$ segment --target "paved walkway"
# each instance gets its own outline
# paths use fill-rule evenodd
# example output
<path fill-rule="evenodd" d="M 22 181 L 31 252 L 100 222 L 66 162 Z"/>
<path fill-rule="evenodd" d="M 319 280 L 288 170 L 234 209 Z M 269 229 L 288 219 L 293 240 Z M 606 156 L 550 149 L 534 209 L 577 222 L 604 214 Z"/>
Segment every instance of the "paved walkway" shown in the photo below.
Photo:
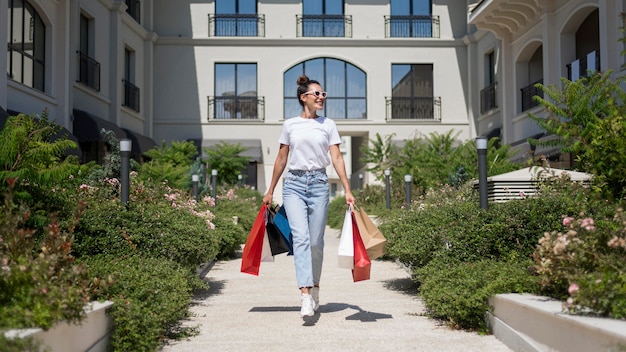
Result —
<path fill-rule="evenodd" d="M 482 336 L 475 333 L 453 330 L 423 315 L 424 305 L 417 296 L 415 288 L 406 271 L 396 263 L 377 260 L 372 262 L 371 280 L 353 283 L 350 270 L 338 268 L 337 259 L 338 231 L 327 227 L 325 254 L 320 294 L 321 307 L 318 314 L 304 321 L 299 314 L 299 292 L 296 287 L 293 259 L 283 254 L 275 257 L 275 263 L 261 263 L 260 277 L 240 273 L 241 259 L 216 262 L 205 277 L 212 288 L 197 297 L 191 311 L 195 314 L 188 325 L 199 326 L 200 334 L 187 340 L 171 342 L 163 348 L 162 352 L 239 351 L 432 351 L 482 351 L 497 352 L 512 351 L 493 336 Z"/>

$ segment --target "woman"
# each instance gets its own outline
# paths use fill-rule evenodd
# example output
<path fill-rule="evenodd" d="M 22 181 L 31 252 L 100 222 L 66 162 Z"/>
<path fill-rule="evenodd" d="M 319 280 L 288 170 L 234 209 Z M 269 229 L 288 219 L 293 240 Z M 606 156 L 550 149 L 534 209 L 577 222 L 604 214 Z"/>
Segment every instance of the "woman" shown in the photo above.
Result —
<path fill-rule="evenodd" d="M 285 168 L 288 169 L 283 188 L 283 201 L 293 236 L 294 261 L 297 281 L 301 294 L 301 317 L 312 316 L 319 307 L 319 287 L 323 257 L 324 235 L 327 219 L 329 200 L 329 188 L 326 167 L 332 163 L 343 186 L 347 204 L 354 204 L 355 200 L 351 192 L 345 169 L 345 164 L 339 148 L 341 141 L 335 122 L 331 119 L 317 115 L 317 111 L 323 109 L 327 93 L 323 91 L 318 81 L 311 80 L 305 75 L 301 75 L 297 81 L 297 96 L 302 107 L 302 115 L 285 120 L 279 140 L 280 146 L 275 162 L 271 182 L 267 193 L 263 199 L 263 204 L 271 205 L 273 192 Z"/>

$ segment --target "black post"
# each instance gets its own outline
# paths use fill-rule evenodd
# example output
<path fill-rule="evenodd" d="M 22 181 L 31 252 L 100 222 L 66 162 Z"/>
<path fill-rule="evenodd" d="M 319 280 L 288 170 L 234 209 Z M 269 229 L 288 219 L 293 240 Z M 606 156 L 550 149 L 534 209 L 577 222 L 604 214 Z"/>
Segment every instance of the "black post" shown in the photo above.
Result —
<path fill-rule="evenodd" d="M 212 169 L 212 173 L 211 171 L 212 177 L 212 195 L 215 203 L 217 203 L 216 195 L 217 179 L 217 169 Z"/>
<path fill-rule="evenodd" d="M 390 169 L 385 169 L 384 172 L 385 176 L 386 190 L 386 207 L 387 209 L 391 209 L 390 200 Z"/>
<path fill-rule="evenodd" d="M 479 191 L 480 205 L 481 209 L 488 209 L 488 202 L 487 179 L 487 137 L 477 137 L 476 142 L 478 157 L 479 186 Z"/>
<path fill-rule="evenodd" d="M 130 181 L 129 177 L 130 169 L 130 153 L 132 149 L 132 140 L 128 139 L 121 139 L 120 142 L 121 166 L 120 172 L 121 172 L 120 178 L 121 188 L 121 202 L 128 208 L 129 195 Z"/>
<path fill-rule="evenodd" d="M 242 187 L 243 176 L 242 174 L 238 174 L 238 186 L 241 187 Z"/>
<path fill-rule="evenodd" d="M 198 199 L 198 190 L 199 176 L 195 174 L 193 175 L 192 176 L 192 190 L 193 196 L 197 203 Z"/>
<path fill-rule="evenodd" d="M 407 175 L 404 176 L 405 181 L 406 193 L 406 209 L 409 210 L 410 210 L 411 198 L 411 187 L 412 175 L 407 174 Z"/>
<path fill-rule="evenodd" d="M 364 175 L 361 173 L 360 172 L 358 176 L 359 180 L 359 189 L 363 190 L 363 179 Z"/>

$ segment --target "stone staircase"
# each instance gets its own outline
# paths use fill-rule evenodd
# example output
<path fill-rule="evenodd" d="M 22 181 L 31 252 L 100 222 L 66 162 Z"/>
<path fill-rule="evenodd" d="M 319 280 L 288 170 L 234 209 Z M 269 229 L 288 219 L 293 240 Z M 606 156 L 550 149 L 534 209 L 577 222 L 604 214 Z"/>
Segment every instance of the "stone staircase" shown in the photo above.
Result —
<path fill-rule="evenodd" d="M 626 320 L 621 320 L 573 315 L 563 313 L 561 302 L 545 297 L 520 294 L 501 294 L 490 298 L 490 304 L 493 308 L 492 312 L 488 313 L 488 321 L 493 334 L 515 352 L 546 352 L 550 351 L 577 352 L 611 352 L 626 351 Z"/>

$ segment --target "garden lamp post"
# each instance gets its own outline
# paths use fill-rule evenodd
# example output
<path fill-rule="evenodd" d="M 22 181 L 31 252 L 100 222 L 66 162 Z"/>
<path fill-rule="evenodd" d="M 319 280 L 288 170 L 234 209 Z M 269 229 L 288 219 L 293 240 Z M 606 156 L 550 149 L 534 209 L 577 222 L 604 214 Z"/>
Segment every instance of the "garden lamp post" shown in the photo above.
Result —
<path fill-rule="evenodd" d="M 384 172 L 385 177 L 386 193 L 386 207 L 387 209 L 391 209 L 390 204 L 390 169 L 385 169 Z"/>
<path fill-rule="evenodd" d="M 198 201 L 198 191 L 199 175 L 195 174 L 193 174 L 192 177 L 192 192 L 195 200 Z"/>
<path fill-rule="evenodd" d="M 242 187 L 242 182 L 243 176 L 242 174 L 238 174 L 238 186 L 241 187 Z"/>
<path fill-rule="evenodd" d="M 128 207 L 130 182 L 129 178 L 130 168 L 130 155 L 132 148 L 132 140 L 125 138 L 120 140 L 121 167 L 120 171 L 121 173 L 120 177 L 121 187 L 121 202 Z"/>
<path fill-rule="evenodd" d="M 217 169 L 212 169 L 211 173 L 212 177 L 212 195 L 215 203 L 217 202 L 216 195 L 217 174 L 218 173 Z"/>
<path fill-rule="evenodd" d="M 406 209 L 409 210 L 410 210 L 411 197 L 411 187 L 412 175 L 408 174 L 407 173 L 404 177 L 405 182 L 406 194 Z"/>
<path fill-rule="evenodd" d="M 359 189 L 363 189 L 363 177 L 364 177 L 363 173 L 359 173 L 358 177 L 359 179 Z"/>
<path fill-rule="evenodd" d="M 488 209 L 487 177 L 487 142 L 488 142 L 486 137 L 480 136 L 476 138 L 476 144 L 478 156 L 478 162 L 479 184 L 479 191 L 480 205 L 481 209 Z"/>

